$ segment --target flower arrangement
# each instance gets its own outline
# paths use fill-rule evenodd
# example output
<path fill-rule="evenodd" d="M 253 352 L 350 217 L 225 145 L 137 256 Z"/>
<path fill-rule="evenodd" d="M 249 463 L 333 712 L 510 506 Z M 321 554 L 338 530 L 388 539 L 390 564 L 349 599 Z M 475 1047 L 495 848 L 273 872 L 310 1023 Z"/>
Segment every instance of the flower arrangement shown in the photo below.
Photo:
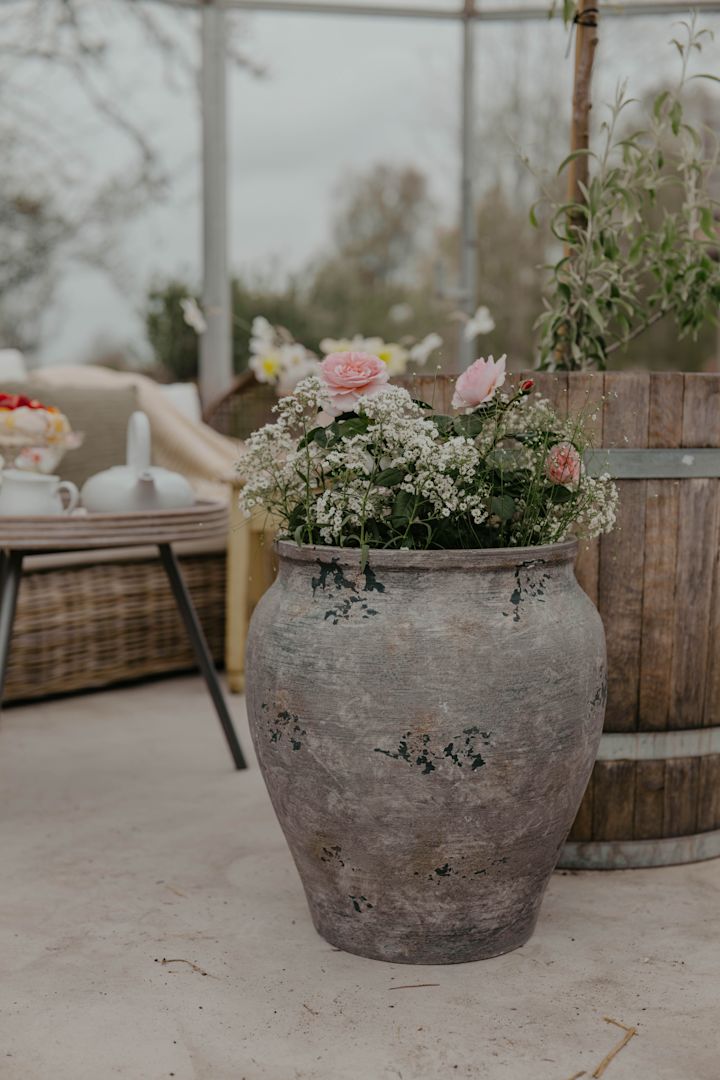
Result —
<path fill-rule="evenodd" d="M 264 317 L 258 316 L 253 320 L 250 347 L 249 368 L 259 382 L 275 385 L 280 396 L 290 394 L 301 380 L 310 375 L 320 373 L 321 362 L 317 355 L 295 340 L 284 327 L 273 325 Z M 427 362 L 431 354 L 443 344 L 443 338 L 432 332 L 419 342 L 410 338 L 403 344 L 384 341 L 380 338 L 357 335 L 350 339 L 323 339 L 320 344 L 321 352 L 326 356 L 344 352 L 366 353 L 374 356 L 384 363 L 390 376 L 403 374 L 411 363 L 421 366 Z"/>
<path fill-rule="evenodd" d="M 72 431 L 68 418 L 55 407 L 44 405 L 39 401 L 23 395 L 0 393 L 0 447 L 9 449 L 14 455 L 13 465 L 17 468 L 50 474 L 57 466 L 66 450 L 80 446 L 83 437 Z M 5 464 L 0 457 L 0 465 Z"/>
<path fill-rule="evenodd" d="M 277 421 L 258 430 L 247 441 L 239 467 L 245 481 L 240 504 L 249 515 L 262 507 L 278 520 L 282 534 L 298 543 L 371 548 L 451 549 L 541 545 L 560 541 L 573 534 L 592 538 L 613 528 L 618 492 L 608 476 L 589 477 L 582 456 L 588 445 L 581 419 L 560 419 L 543 399 L 532 397 L 532 379 L 504 390 L 506 357 L 477 360 L 457 381 L 453 407 L 461 410 L 454 416 L 437 415 L 403 389 L 388 385 L 388 365 L 372 353 L 346 351 L 328 354 L 316 373 L 300 381 L 294 394 L 276 404 Z"/>

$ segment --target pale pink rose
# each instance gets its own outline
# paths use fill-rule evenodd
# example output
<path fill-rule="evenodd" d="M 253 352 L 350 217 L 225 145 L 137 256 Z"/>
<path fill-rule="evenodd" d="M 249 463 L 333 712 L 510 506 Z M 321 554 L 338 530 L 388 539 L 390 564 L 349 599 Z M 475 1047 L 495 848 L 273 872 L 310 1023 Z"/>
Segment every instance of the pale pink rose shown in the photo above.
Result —
<path fill-rule="evenodd" d="M 453 408 L 474 408 L 491 399 L 499 388 L 504 384 L 506 376 L 506 354 L 496 362 L 491 355 L 488 359 L 479 358 L 459 377 L 456 383 L 452 404 Z"/>
<path fill-rule="evenodd" d="M 329 354 L 320 365 L 320 373 L 329 391 L 330 401 L 329 411 L 335 415 L 354 410 L 361 397 L 374 395 L 387 383 L 389 376 L 386 364 L 377 357 L 368 353 L 348 351 Z"/>
<path fill-rule="evenodd" d="M 581 461 L 579 453 L 571 443 L 563 442 L 552 447 L 547 456 L 545 466 L 546 475 L 554 483 L 564 485 L 576 484 L 580 480 L 581 470 Z"/>

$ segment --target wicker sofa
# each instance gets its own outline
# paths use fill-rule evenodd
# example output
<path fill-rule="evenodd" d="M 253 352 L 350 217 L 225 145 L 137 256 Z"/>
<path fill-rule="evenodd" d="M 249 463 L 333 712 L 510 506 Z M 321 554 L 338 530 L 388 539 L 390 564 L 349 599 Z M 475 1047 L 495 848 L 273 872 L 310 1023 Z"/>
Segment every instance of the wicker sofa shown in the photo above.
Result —
<path fill-rule="evenodd" d="M 29 557 L 20 587 L 4 700 L 17 701 L 102 687 L 146 677 L 164 675 L 195 668 L 194 659 L 163 570 L 153 548 Z M 114 390 L 84 389 L 42 390 L 42 400 L 63 409 L 75 429 L 86 432 L 84 447 L 68 454 L 58 469 L 62 476 L 80 485 L 92 473 L 124 461 L 126 421 L 137 406 L 137 396 L 131 387 Z M 224 658 L 226 586 L 226 545 L 178 545 L 182 568 L 215 660 Z M 2 384 L 8 392 L 28 392 L 23 384 Z"/>

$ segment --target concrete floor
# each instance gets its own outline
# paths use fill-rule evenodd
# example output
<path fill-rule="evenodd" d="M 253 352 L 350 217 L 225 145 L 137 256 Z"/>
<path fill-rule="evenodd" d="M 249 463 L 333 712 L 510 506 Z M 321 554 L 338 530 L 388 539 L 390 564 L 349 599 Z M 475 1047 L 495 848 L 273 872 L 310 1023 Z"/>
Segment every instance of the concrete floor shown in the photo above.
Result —
<path fill-rule="evenodd" d="M 683 868 L 603 874 L 556 874 L 549 888 L 536 935 L 526 947 L 506 957 L 458 967 L 411 968 L 368 961 L 335 951 L 315 934 L 300 885 L 256 768 L 246 774 L 234 774 L 200 680 L 184 678 L 6 711 L 0 733 L 0 1007 L 2 1080 L 161 1080 L 439 1080 L 468 1077 L 490 1080 L 564 1080 L 591 1073 L 623 1034 L 603 1017 L 638 1026 L 639 1034 L 610 1062 L 605 1080 L 719 1080 L 720 950 L 718 943 L 720 861 Z"/>

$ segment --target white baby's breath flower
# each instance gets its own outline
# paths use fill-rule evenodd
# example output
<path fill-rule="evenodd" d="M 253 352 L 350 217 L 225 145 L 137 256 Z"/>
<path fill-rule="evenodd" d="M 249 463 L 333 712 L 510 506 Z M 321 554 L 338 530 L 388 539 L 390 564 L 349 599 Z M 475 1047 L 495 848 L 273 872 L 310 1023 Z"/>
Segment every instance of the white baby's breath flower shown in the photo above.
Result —
<path fill-rule="evenodd" d="M 435 417 L 415 403 L 406 389 L 386 385 L 372 396 L 359 398 L 354 416 L 346 421 L 333 419 L 325 432 L 319 419 L 328 405 L 328 388 L 319 374 L 301 379 L 293 394 L 282 398 L 275 407 L 277 422 L 260 429 L 246 441 L 240 467 L 246 482 L 240 503 L 249 514 L 263 507 L 285 522 L 286 534 L 305 542 L 357 547 L 364 545 L 387 547 L 446 547 L 519 546 L 557 542 L 572 533 L 592 537 L 611 529 L 617 510 L 617 490 L 609 478 L 580 476 L 570 499 L 557 500 L 557 485 L 549 485 L 545 470 L 548 448 L 565 440 L 581 452 L 584 446 L 575 420 L 559 418 L 541 398 L 530 404 L 510 393 L 499 393 L 495 407 L 469 416 Z M 293 354 L 293 369 L 303 366 L 299 352 Z"/>

